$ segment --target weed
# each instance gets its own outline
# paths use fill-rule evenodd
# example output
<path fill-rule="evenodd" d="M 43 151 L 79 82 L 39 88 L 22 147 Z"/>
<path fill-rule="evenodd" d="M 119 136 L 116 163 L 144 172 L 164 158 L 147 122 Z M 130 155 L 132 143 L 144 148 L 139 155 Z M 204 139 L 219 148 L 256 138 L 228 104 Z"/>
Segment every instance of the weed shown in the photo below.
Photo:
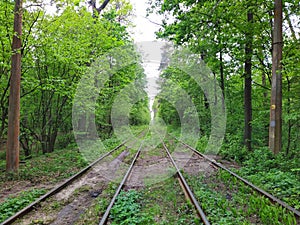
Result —
<path fill-rule="evenodd" d="M 3 222 L 4 220 L 18 212 L 20 210 L 28 205 L 39 197 L 46 193 L 46 190 L 44 189 L 33 189 L 33 190 L 22 192 L 19 196 L 15 197 L 8 197 L 4 202 L 0 204 L 0 222 Z"/>
<path fill-rule="evenodd" d="M 144 224 L 149 222 L 152 218 L 146 215 L 147 214 L 140 213 L 141 205 L 139 202 L 141 196 L 138 192 L 134 190 L 127 191 L 129 192 L 121 191 L 121 192 L 118 197 L 116 202 L 112 208 L 110 214 L 110 218 L 112 222 L 111 224 L 114 225 L 127 225 Z"/>

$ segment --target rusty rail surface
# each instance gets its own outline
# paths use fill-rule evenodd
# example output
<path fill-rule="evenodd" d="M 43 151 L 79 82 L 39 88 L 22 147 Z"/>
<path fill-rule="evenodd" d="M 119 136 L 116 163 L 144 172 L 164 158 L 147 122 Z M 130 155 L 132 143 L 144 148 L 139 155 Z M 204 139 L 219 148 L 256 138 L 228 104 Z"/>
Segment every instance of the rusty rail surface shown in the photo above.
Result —
<path fill-rule="evenodd" d="M 164 149 L 166 150 L 167 154 L 176 170 L 177 175 L 181 183 L 185 193 L 187 193 L 188 196 L 190 200 L 194 206 L 198 214 L 202 221 L 205 225 L 210 225 L 210 224 L 206 216 L 195 197 L 191 189 L 187 183 L 185 179 L 179 169 L 173 158 L 170 153 L 164 142 L 162 142 Z"/>
<path fill-rule="evenodd" d="M 192 147 L 187 144 L 176 138 L 179 142 L 191 150 L 198 155 L 202 157 L 211 163 L 215 166 L 222 169 L 223 170 L 227 171 L 227 172 L 253 189 L 262 195 L 266 197 L 272 201 L 270 202 L 276 203 L 290 211 L 293 212 L 296 217 L 300 218 L 300 211 L 297 210 L 286 203 L 267 192 L 256 186 L 249 181 L 243 178 L 237 174 L 233 172 L 220 163 L 219 163 L 203 154 L 198 151 Z"/>
<path fill-rule="evenodd" d="M 106 211 L 100 221 L 99 225 L 103 225 L 106 224 L 107 220 L 109 216 L 110 211 L 114 204 L 120 192 L 129 176 L 133 168 L 135 163 L 136 163 L 138 157 L 139 157 L 143 143 L 142 142 L 136 154 L 135 155 L 134 159 L 132 161 L 130 166 L 122 180 L 119 185 L 109 205 L 106 210 Z"/>
<path fill-rule="evenodd" d="M 45 194 L 26 207 L 21 210 L 14 215 L 10 217 L 0 224 L 1 225 L 7 225 L 12 223 L 34 209 L 38 207 L 39 204 L 60 191 L 69 185 L 75 180 L 82 176 L 83 175 L 88 171 L 96 164 L 123 146 L 124 146 L 127 140 L 110 151 L 106 153 L 99 158 L 83 169 L 71 177 L 69 178 L 61 184 L 55 187 Z"/>
<path fill-rule="evenodd" d="M 121 143 L 121 144 L 114 148 L 110 151 L 106 153 L 101 156 L 96 160 L 80 171 L 62 183 L 52 189 L 44 195 L 39 198 L 32 203 L 21 210 L 1 223 L 0 225 L 7 225 L 11 224 L 15 221 L 28 213 L 34 209 L 38 208 L 40 203 L 44 201 L 50 197 L 54 195 L 69 185 L 74 181 L 82 176 L 88 171 L 95 165 L 114 152 L 123 146 L 128 142 L 131 140 L 126 140 Z M 144 130 L 140 132 L 139 131 L 138 136 L 143 134 L 146 131 Z"/>

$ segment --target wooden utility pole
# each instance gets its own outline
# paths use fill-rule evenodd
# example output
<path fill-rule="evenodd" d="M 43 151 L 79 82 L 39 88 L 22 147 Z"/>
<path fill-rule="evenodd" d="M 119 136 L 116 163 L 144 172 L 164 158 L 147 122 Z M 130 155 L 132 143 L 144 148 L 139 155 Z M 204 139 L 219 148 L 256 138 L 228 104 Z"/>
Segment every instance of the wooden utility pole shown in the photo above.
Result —
<path fill-rule="evenodd" d="M 22 0 L 15 0 L 14 17 L 14 33 L 12 43 L 11 73 L 10 82 L 9 109 L 8 107 L 8 132 L 7 141 L 6 164 L 6 172 L 17 172 L 19 165 L 19 143 L 20 121 L 20 91 L 21 69 L 21 47 L 22 25 Z"/>
<path fill-rule="evenodd" d="M 283 43 L 282 30 L 282 0 L 275 0 L 274 18 L 273 39 L 272 65 L 272 80 L 271 99 L 270 114 L 269 137 L 269 147 L 274 154 L 278 154 L 281 150 L 282 140 L 282 75 L 281 71 L 282 67 L 281 68 L 282 52 Z"/>

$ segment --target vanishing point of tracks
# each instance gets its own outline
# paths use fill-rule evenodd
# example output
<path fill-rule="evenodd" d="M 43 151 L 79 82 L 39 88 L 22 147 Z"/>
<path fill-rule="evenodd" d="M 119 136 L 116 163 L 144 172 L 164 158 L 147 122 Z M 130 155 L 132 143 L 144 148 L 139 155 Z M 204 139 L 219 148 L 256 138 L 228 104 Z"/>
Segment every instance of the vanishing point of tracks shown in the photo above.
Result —
<path fill-rule="evenodd" d="M 145 147 L 142 142 L 134 154 L 130 155 L 128 148 L 123 150 L 125 143 L 123 143 L 102 156 L 97 160 L 67 180 L 62 184 L 53 189 L 19 212 L 2 223 L 1 225 L 11 224 L 18 220 L 21 220 L 32 211 L 35 211 L 38 215 L 40 204 L 51 197 L 63 195 L 65 190 L 71 187 L 74 189 L 82 186 L 89 182 L 90 178 L 95 180 L 93 185 L 97 187 L 97 182 L 103 182 L 103 180 L 100 181 L 95 178 L 100 170 L 104 168 L 101 164 L 103 162 L 110 157 L 110 160 L 106 161 L 105 168 L 106 170 L 111 170 L 104 172 L 110 176 L 114 176 L 121 163 L 128 155 L 132 159 L 129 167 L 122 170 L 123 177 L 105 212 L 101 218 L 94 218 L 95 221 L 100 221 L 100 224 L 106 224 L 109 218 L 110 211 L 114 204 L 121 190 L 127 188 L 128 189 L 133 188 L 130 184 L 130 179 L 134 179 L 135 175 L 135 171 L 139 170 L 137 163 Z M 194 167 L 197 171 L 202 166 L 206 167 L 211 167 L 215 170 L 222 170 L 226 171 L 231 175 L 253 189 L 253 190 L 271 200 L 271 202 L 275 203 L 293 213 L 295 217 L 299 220 L 300 216 L 300 212 L 285 203 L 277 198 L 255 186 L 248 181 L 229 170 L 219 163 L 200 153 L 196 150 L 188 145 L 179 141 L 185 151 L 181 152 L 175 152 L 171 153 L 163 141 L 162 144 L 161 151 L 165 158 L 165 162 L 175 169 L 175 177 L 178 178 L 180 185 L 186 197 L 193 205 L 198 216 L 205 225 L 210 224 L 201 205 L 197 200 L 188 183 L 181 172 L 182 168 L 185 172 L 185 168 Z M 60 223 L 60 216 L 59 212 L 55 221 L 48 224 L 74 224 L 78 216 L 77 214 L 72 222 L 64 223 Z M 97 188 L 92 191 L 92 195 L 98 196 Z M 118 151 L 122 151 L 117 157 L 111 155 L 116 155 Z M 29 223 L 24 222 L 19 224 L 28 224 L 31 222 L 27 220 Z M 78 214 L 83 212 L 79 210 Z M 192 153 L 187 151 L 187 150 L 192 151 Z M 67 210 L 66 213 L 71 212 Z M 199 165 L 195 166 L 198 162 Z"/>
<path fill-rule="evenodd" d="M 178 178 L 183 191 L 195 208 L 198 215 L 201 219 L 205 225 L 209 225 L 210 224 L 207 219 L 204 213 L 190 188 L 182 174 L 179 169 L 170 152 L 163 141 L 162 140 L 163 149 L 166 153 L 166 160 L 175 168 L 176 172 L 176 177 Z M 109 213 L 117 199 L 117 197 L 122 189 L 126 184 L 131 174 L 138 159 L 141 154 L 143 148 L 143 144 L 141 144 L 126 174 L 117 189 L 108 207 L 99 224 L 99 225 L 103 225 L 106 224 L 109 217 Z"/>

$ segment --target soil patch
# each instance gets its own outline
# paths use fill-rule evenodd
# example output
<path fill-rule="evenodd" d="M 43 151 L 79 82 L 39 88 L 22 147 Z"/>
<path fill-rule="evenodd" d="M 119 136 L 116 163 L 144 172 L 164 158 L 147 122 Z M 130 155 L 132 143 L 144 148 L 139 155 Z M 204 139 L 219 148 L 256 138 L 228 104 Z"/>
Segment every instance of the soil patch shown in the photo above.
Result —
<path fill-rule="evenodd" d="M 14 223 L 19 225 L 32 224 L 44 224 L 61 225 L 74 224 L 92 203 L 94 199 L 98 197 L 106 187 L 111 180 L 118 180 L 118 177 L 126 171 L 126 166 L 122 162 L 128 154 L 123 152 L 117 158 L 109 157 L 105 158 L 105 160 L 100 162 L 78 180 L 60 192 L 41 204 L 41 207 L 25 216 L 20 220 Z M 122 169 L 122 172 L 118 171 Z"/>

